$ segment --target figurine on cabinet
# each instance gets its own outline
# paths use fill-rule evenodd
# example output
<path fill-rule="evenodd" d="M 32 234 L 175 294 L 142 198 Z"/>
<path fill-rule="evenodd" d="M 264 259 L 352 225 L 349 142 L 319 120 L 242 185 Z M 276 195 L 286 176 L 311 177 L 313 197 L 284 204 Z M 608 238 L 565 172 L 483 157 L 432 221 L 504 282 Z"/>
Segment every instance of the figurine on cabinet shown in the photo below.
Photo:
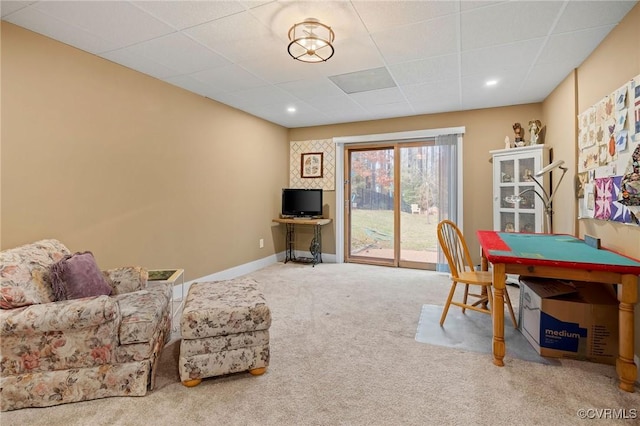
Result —
<path fill-rule="evenodd" d="M 530 145 L 535 145 L 541 142 L 540 139 L 540 132 L 542 128 L 542 125 L 540 120 L 532 120 L 530 121 L 529 122 L 529 130 L 531 137 L 530 141 Z"/>
<path fill-rule="evenodd" d="M 510 136 L 506 136 L 504 141 L 505 145 L 505 149 L 510 149 L 511 147 L 511 143 L 509 137 Z"/>
<path fill-rule="evenodd" d="M 515 138 L 514 142 L 515 146 L 519 147 L 524 145 L 523 132 L 522 125 L 518 122 L 517 122 L 512 125 L 515 134 Z"/>

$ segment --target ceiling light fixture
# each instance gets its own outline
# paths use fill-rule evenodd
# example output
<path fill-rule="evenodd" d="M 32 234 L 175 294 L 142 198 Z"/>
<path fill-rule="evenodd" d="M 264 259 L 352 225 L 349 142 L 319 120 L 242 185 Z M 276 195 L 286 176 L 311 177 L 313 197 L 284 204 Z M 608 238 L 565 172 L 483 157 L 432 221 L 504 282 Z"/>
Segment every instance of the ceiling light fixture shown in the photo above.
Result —
<path fill-rule="evenodd" d="M 328 26 L 321 23 L 315 18 L 308 18 L 304 21 L 293 25 L 290 29 L 288 34 L 290 42 L 288 49 L 289 54 L 295 59 L 304 62 L 313 63 L 324 62 L 333 56 L 334 52 L 333 43 L 335 35 L 332 29 Z"/>
<path fill-rule="evenodd" d="M 498 84 L 497 80 L 489 80 L 485 83 L 486 85 L 487 86 L 493 86 Z"/>

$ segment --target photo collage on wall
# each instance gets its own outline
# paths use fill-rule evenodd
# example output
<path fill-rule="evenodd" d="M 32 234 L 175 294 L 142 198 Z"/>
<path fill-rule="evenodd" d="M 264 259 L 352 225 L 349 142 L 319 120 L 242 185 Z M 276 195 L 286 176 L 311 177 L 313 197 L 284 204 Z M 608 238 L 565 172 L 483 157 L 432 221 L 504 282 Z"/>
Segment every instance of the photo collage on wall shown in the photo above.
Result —
<path fill-rule="evenodd" d="M 578 160 L 577 193 L 579 200 L 579 218 L 591 218 L 640 225 L 640 74 L 621 87 L 578 115 Z"/>

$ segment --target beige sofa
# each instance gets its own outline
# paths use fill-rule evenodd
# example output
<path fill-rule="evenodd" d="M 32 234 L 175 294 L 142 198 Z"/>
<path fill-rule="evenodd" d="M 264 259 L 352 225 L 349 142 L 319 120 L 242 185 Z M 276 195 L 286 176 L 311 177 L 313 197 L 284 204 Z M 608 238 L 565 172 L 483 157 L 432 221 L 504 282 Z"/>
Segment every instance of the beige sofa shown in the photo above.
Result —
<path fill-rule="evenodd" d="M 28 407 L 41 407 L 113 396 L 142 396 L 153 388 L 156 362 L 170 334 L 170 287 L 165 284 L 147 283 L 147 271 L 139 267 L 120 268 L 101 272 L 112 294 L 61 300 L 51 286 L 53 265 L 71 255 L 68 249 L 58 240 L 43 240 L 0 252 L 0 411 L 6 411 Z"/>

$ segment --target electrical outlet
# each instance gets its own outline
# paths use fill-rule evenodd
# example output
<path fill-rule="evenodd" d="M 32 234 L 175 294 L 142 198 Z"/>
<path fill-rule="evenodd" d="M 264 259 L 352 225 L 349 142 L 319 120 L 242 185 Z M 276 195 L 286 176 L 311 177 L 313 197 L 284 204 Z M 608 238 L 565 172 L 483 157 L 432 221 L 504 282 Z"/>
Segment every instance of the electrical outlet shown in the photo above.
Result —
<path fill-rule="evenodd" d="M 259 239 L 259 248 L 264 248 L 264 239 Z"/>

